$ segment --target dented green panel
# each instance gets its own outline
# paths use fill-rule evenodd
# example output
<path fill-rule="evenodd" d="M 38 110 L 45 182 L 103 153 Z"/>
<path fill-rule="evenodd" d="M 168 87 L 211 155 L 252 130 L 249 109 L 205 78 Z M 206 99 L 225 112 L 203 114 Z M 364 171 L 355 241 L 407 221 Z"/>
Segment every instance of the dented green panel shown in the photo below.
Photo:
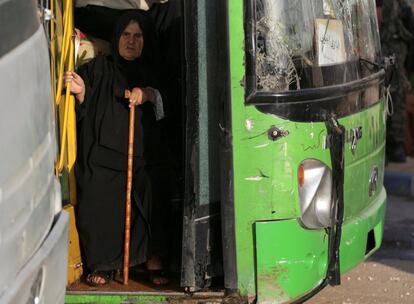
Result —
<path fill-rule="evenodd" d="M 281 221 L 257 222 L 255 225 L 257 276 L 257 296 L 260 303 L 281 303 L 298 297 L 317 287 L 325 277 L 327 269 L 327 257 L 328 241 L 324 230 L 306 230 L 301 227 L 297 220 L 279 220 Z"/>

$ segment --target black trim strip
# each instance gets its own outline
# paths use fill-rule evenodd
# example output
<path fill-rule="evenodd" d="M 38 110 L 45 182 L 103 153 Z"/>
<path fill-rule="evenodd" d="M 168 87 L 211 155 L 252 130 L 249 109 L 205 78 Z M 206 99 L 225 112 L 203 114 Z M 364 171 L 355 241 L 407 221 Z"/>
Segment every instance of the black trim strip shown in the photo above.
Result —
<path fill-rule="evenodd" d="M 324 122 L 330 119 L 330 117 L 334 112 L 337 118 L 341 118 L 361 111 L 379 103 L 383 88 L 382 81 L 378 79 L 372 82 L 371 85 L 361 89 L 355 90 L 355 92 L 345 94 L 341 96 L 331 96 L 318 100 L 284 103 L 272 103 L 256 105 L 256 108 L 260 111 L 266 114 L 272 114 L 292 121 L 303 122 Z M 372 94 L 373 91 L 377 93 Z"/>
<path fill-rule="evenodd" d="M 229 16 L 228 1 L 224 1 L 222 9 L 224 22 L 223 23 L 223 35 L 224 39 L 221 52 L 226 55 L 222 66 L 226 66 L 220 72 L 224 74 L 221 79 L 223 90 L 222 98 L 223 108 L 223 112 L 221 120 L 221 162 L 220 166 L 221 174 L 221 218 L 222 236 L 223 258 L 224 286 L 226 290 L 227 294 L 231 294 L 238 288 L 237 259 L 236 249 L 235 222 L 234 189 L 233 146 L 232 125 L 231 99 L 230 63 L 229 28 Z"/>
<path fill-rule="evenodd" d="M 251 105 L 265 105 L 277 103 L 288 103 L 290 104 L 298 102 L 314 102 L 324 100 L 332 100 L 357 92 L 362 91 L 371 86 L 376 85 L 382 82 L 385 74 L 385 70 L 380 70 L 380 71 L 365 78 L 342 84 L 316 88 L 311 88 L 299 90 L 282 92 L 281 93 L 257 92 L 247 97 L 246 104 Z"/>
<path fill-rule="evenodd" d="M 0 4 L 0 36 L 2 40 L 0 44 L 0 57 L 6 54 L 16 47 L 21 44 L 35 33 L 39 27 L 40 23 L 37 11 L 37 7 L 36 0 L 7 0 Z"/>
<path fill-rule="evenodd" d="M 246 92 L 246 96 L 250 96 L 255 91 L 256 85 L 256 77 L 255 72 L 256 68 L 256 64 L 255 60 L 256 56 L 256 47 L 255 49 L 256 41 L 254 33 L 255 31 L 255 19 L 256 21 L 255 12 L 256 11 L 255 4 L 255 0 L 244 0 L 244 14 L 245 48 L 246 71 L 245 78 Z"/>
<path fill-rule="evenodd" d="M 301 297 L 301 298 L 295 300 L 290 304 L 302 304 L 306 302 L 306 301 L 310 299 L 324 289 L 328 284 L 327 280 L 326 279 L 322 281 L 320 285 L 319 285 L 310 292 Z"/>
<path fill-rule="evenodd" d="M 183 14 L 185 38 L 184 45 L 186 64 L 186 99 L 185 158 L 185 181 L 183 215 L 182 261 L 181 282 L 181 287 L 195 287 L 196 283 L 195 271 L 196 263 L 196 255 L 195 251 L 196 233 L 194 227 L 194 221 L 196 217 L 196 196 L 195 192 L 196 176 L 194 159 L 196 159 L 194 146 L 195 147 L 197 140 L 197 128 L 189 127 L 198 125 L 197 117 L 198 109 L 198 103 L 193 101 L 198 99 L 198 72 L 197 21 L 197 2 L 192 0 L 183 0 Z"/>
<path fill-rule="evenodd" d="M 330 150 L 331 157 L 333 182 L 332 187 L 332 198 L 333 206 L 331 210 L 331 227 L 328 228 L 328 264 L 327 279 L 329 284 L 333 286 L 340 285 L 341 281 L 340 274 L 340 244 L 342 232 L 342 227 L 344 211 L 344 169 L 345 171 L 344 160 L 345 134 L 345 127 L 339 124 L 340 123 L 333 117 L 326 122 L 326 126 L 331 145 Z"/>

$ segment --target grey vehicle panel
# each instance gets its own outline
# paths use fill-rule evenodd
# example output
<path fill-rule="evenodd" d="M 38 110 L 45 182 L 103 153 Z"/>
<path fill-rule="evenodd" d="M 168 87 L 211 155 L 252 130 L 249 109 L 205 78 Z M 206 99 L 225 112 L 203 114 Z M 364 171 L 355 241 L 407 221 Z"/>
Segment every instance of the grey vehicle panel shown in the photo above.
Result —
<path fill-rule="evenodd" d="M 40 284 L 43 296 L 40 303 L 63 303 L 66 279 L 67 237 L 68 222 L 66 213 L 61 211 L 61 203 L 60 186 L 54 174 L 54 163 L 56 156 L 56 129 L 54 121 L 48 43 L 43 28 L 37 19 L 39 15 L 36 6 L 36 1 L 11 0 L 0 2 L 1 15 L 9 16 L 6 20 L 11 20 L 9 15 L 16 12 L 3 10 L 8 8 L 13 10 L 20 9 L 19 14 L 14 16 L 22 23 L 28 22 L 31 28 L 33 20 L 37 20 L 37 28 L 29 37 L 25 31 L 22 41 L 16 38 L 20 33 L 12 31 L 7 33 L 0 31 L 2 44 L 10 46 L 9 39 L 19 43 L 0 56 L 0 99 L 2 107 L 0 114 L 0 285 L 0 303 L 27 303 L 36 287 L 31 284 Z M 41 272 L 41 284 L 36 280 Z M 30 18 L 21 19 L 17 16 L 30 16 Z"/>

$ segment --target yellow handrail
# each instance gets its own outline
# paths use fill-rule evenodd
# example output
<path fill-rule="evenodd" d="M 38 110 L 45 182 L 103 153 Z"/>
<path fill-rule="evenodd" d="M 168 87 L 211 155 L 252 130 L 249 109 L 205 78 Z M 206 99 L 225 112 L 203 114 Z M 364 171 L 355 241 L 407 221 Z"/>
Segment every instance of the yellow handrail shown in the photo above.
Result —
<path fill-rule="evenodd" d="M 64 65 L 67 61 L 69 56 L 70 59 L 73 55 L 69 52 L 68 54 L 68 50 L 72 41 L 72 34 L 73 30 L 72 21 L 73 16 L 72 15 L 72 6 L 71 4 L 72 0 L 66 0 L 66 4 L 64 12 L 64 16 L 63 20 L 64 26 L 64 32 L 63 36 L 61 53 L 59 67 L 59 74 L 56 93 L 55 101 L 58 106 L 61 100 L 63 81 L 63 77 L 65 65 Z"/>
<path fill-rule="evenodd" d="M 73 0 L 64 0 L 63 23 L 63 38 L 60 53 L 57 82 L 56 84 L 56 68 L 55 64 L 56 44 L 55 26 L 53 22 L 51 24 L 51 35 L 52 39 L 51 46 L 51 69 L 53 82 L 53 89 L 55 104 L 59 112 L 61 132 L 59 155 L 55 167 L 56 175 L 60 174 L 66 165 L 69 173 L 69 180 L 70 200 L 73 205 L 76 201 L 76 192 L 73 168 L 76 158 L 76 128 L 75 101 L 74 97 L 70 92 L 70 83 L 65 89 L 65 94 L 62 96 L 63 86 L 63 76 L 65 71 L 74 71 L 74 43 L 72 35 L 73 31 Z M 54 15 L 57 11 L 57 6 L 54 0 L 51 3 L 51 8 Z"/>
<path fill-rule="evenodd" d="M 68 84 L 66 88 L 65 100 L 64 107 L 65 105 L 64 111 L 64 115 L 62 135 L 60 155 L 59 157 L 59 161 L 57 163 L 57 170 L 59 173 L 63 170 L 64 164 L 64 157 L 66 150 L 67 141 L 66 139 L 68 131 L 68 125 L 69 111 L 71 110 L 69 107 L 72 103 L 70 99 L 74 97 L 70 94 L 70 84 Z M 73 70 L 74 67 L 72 55 L 69 62 L 69 66 L 68 70 Z M 71 42 L 70 45 L 70 53 L 73 53 L 73 42 Z M 60 79 L 63 72 L 59 72 L 59 81 L 63 81 Z M 57 93 L 57 96 L 59 96 L 59 93 Z"/>
<path fill-rule="evenodd" d="M 76 228 L 73 204 L 76 205 L 76 184 L 74 172 L 74 165 L 76 158 L 76 130 L 75 101 L 74 97 L 70 93 L 70 86 L 66 87 L 65 92 L 62 92 L 63 84 L 63 76 L 65 71 L 74 70 L 74 43 L 72 38 L 73 28 L 73 17 L 72 6 L 73 0 L 51 0 L 51 10 L 56 20 L 56 24 L 51 22 L 51 64 L 52 86 L 56 119 L 59 123 L 60 147 L 55 166 L 55 170 L 57 177 L 61 174 L 64 168 L 67 169 L 69 179 L 61 178 L 62 188 L 68 188 L 69 192 L 69 204 L 65 206 L 65 210 L 69 212 L 70 217 L 69 234 L 68 259 L 68 286 L 78 280 L 79 280 L 83 272 L 78 236 Z M 56 62 L 57 47 L 59 47 L 60 54 L 59 63 Z M 58 69 L 58 75 L 56 75 L 56 69 Z M 62 7 L 65 7 L 62 13 Z M 63 33 L 61 30 L 63 26 Z"/>

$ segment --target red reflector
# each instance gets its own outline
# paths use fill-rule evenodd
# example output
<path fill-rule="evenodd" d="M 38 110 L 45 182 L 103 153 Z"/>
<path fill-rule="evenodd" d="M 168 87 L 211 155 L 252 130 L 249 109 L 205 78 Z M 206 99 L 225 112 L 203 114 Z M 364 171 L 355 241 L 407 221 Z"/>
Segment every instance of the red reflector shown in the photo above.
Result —
<path fill-rule="evenodd" d="M 300 187 L 303 187 L 305 180 L 305 173 L 303 164 L 301 164 L 298 169 L 298 183 Z"/>

